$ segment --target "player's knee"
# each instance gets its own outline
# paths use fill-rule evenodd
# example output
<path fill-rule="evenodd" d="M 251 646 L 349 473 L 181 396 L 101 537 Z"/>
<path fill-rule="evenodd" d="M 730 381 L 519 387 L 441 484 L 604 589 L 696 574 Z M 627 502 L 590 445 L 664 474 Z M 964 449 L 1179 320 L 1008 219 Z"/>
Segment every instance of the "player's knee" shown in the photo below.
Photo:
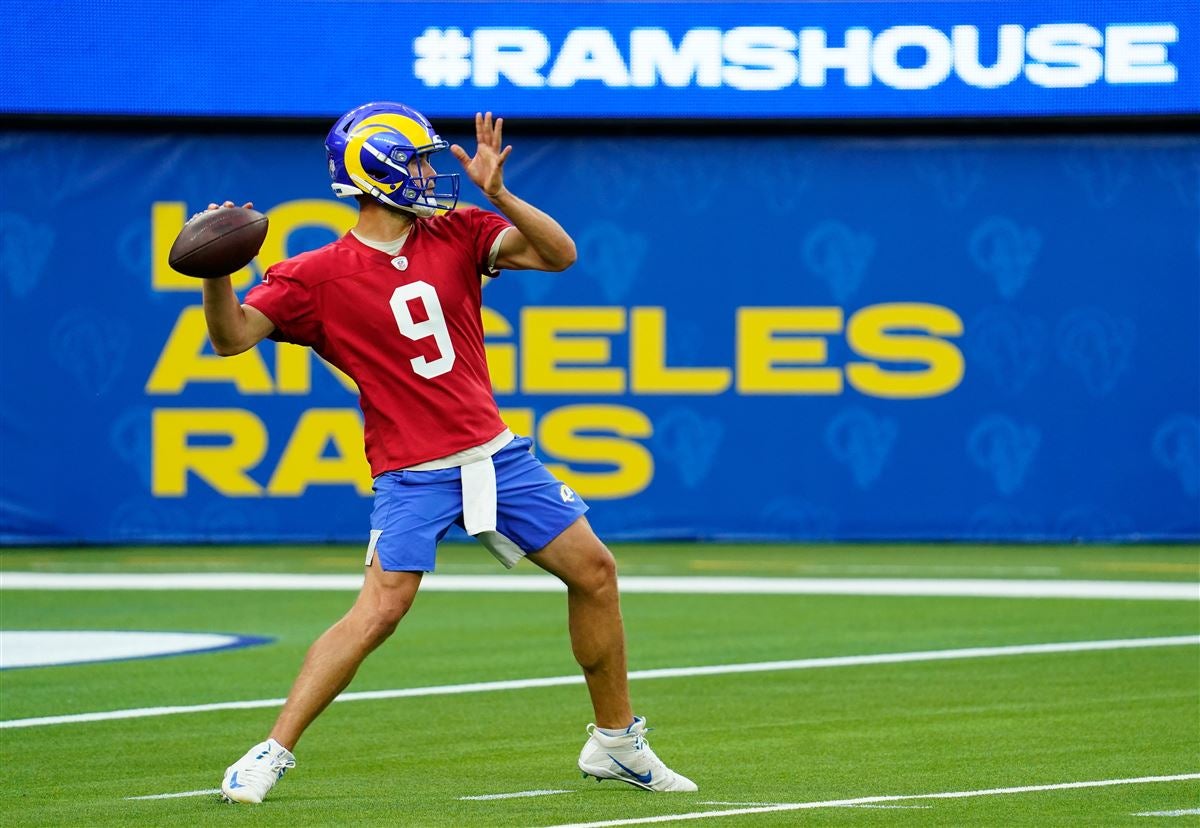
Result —
<path fill-rule="evenodd" d="M 381 604 L 378 613 L 380 622 L 394 629 L 410 609 L 414 596 L 409 595 L 395 596 Z"/>
<path fill-rule="evenodd" d="M 586 552 L 568 582 L 568 587 L 591 594 L 595 594 L 617 590 L 617 569 L 615 560 L 610 551 L 597 541 L 595 545 Z"/>
<path fill-rule="evenodd" d="M 373 603 L 369 609 L 363 614 L 362 625 L 363 635 L 367 643 L 375 646 L 390 637 L 411 606 L 412 601 L 410 597 L 391 596 Z"/>
<path fill-rule="evenodd" d="M 377 646 L 391 636 L 398 626 L 400 617 L 375 614 L 365 619 L 362 627 L 364 643 L 371 647 Z"/>

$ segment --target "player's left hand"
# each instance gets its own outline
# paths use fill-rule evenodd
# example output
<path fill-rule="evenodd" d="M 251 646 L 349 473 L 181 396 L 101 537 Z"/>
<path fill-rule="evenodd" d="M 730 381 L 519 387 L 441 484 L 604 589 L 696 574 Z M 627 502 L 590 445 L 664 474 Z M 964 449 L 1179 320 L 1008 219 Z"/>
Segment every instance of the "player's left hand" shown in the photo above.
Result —
<path fill-rule="evenodd" d="M 472 157 L 460 146 L 455 144 L 450 147 L 452 154 L 458 159 L 471 181 L 489 198 L 496 198 L 504 192 L 503 173 L 503 164 L 513 149 L 510 145 L 501 150 L 503 118 L 497 118 L 493 121 L 492 112 L 482 113 L 476 113 L 475 120 L 477 145 L 476 154 Z"/>

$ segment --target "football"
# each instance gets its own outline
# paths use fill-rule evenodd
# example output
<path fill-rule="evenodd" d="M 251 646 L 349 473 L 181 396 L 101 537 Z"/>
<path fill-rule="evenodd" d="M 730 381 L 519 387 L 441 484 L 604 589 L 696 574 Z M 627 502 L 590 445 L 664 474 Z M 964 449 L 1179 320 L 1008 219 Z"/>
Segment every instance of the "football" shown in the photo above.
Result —
<path fill-rule="evenodd" d="M 253 209 L 241 207 L 223 207 L 199 213 L 186 223 L 175 240 L 169 254 L 169 264 L 175 271 L 188 276 L 200 278 L 214 278 L 231 274 L 246 266 L 256 256 L 264 241 L 268 227 L 268 220 L 265 215 Z"/>

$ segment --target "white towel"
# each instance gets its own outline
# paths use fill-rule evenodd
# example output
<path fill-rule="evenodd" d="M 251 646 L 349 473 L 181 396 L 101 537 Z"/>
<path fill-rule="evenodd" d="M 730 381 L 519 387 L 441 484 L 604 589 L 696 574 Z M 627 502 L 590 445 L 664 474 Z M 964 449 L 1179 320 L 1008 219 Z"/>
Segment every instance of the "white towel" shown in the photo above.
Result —
<path fill-rule="evenodd" d="M 475 538 L 507 568 L 512 568 L 525 554 L 513 541 L 496 531 L 497 489 L 494 465 L 491 456 L 461 466 L 464 526 L 467 533 Z"/>
<path fill-rule="evenodd" d="M 485 531 L 495 531 L 496 524 L 497 495 L 495 469 L 491 456 L 462 466 L 461 472 L 464 524 L 467 533 L 473 536 Z"/>

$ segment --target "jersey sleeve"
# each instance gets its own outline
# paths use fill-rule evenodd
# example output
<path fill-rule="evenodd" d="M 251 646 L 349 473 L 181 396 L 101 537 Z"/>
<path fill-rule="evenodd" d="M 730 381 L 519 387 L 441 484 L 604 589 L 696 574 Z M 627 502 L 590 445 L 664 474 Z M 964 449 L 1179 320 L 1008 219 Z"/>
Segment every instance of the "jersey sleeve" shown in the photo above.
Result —
<path fill-rule="evenodd" d="M 492 249 L 499 235 L 513 225 L 501 215 L 479 208 L 466 211 L 470 220 L 469 225 L 473 246 L 473 254 L 479 273 L 491 277 L 498 275 L 498 270 L 491 266 Z"/>
<path fill-rule="evenodd" d="M 270 337 L 272 340 L 308 346 L 314 346 L 321 336 L 311 289 L 294 275 L 274 267 L 267 270 L 262 282 L 250 290 L 243 301 L 265 315 L 276 326 Z"/>

